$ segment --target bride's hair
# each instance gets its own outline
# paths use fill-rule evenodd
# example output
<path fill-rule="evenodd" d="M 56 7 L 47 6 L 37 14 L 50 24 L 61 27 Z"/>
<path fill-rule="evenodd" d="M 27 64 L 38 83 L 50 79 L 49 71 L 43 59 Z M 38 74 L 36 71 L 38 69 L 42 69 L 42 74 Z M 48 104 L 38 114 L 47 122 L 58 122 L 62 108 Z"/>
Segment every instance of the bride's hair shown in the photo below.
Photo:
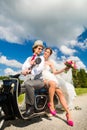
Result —
<path fill-rule="evenodd" d="M 48 47 L 44 49 L 46 50 L 44 51 L 49 50 L 50 50 L 50 56 L 53 52 L 52 49 L 49 47 Z"/>

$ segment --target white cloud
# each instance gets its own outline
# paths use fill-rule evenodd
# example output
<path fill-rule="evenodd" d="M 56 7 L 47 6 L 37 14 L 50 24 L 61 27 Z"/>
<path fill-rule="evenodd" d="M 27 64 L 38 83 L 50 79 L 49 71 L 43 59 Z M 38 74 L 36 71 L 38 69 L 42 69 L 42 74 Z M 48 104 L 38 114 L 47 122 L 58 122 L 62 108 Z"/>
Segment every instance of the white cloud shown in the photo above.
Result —
<path fill-rule="evenodd" d="M 6 68 L 4 71 L 4 75 L 8 76 L 9 75 L 14 75 L 18 73 L 20 73 L 20 69 L 19 71 L 14 71 L 14 70 L 10 68 Z"/>
<path fill-rule="evenodd" d="M 70 40 L 72 41 L 67 41 L 67 44 L 70 44 L 68 45 L 72 47 L 77 46 L 78 42 L 75 40 Z"/>
<path fill-rule="evenodd" d="M 53 45 L 59 46 L 62 44 L 66 43 L 66 41 L 70 41 L 74 39 L 76 39 L 77 36 L 83 32 L 83 26 L 87 27 L 87 16 L 85 12 L 87 12 L 87 6 L 86 8 L 87 2 L 87 0 L 72 0 L 74 1 L 66 0 L 43 0 L 45 1 L 37 0 L 31 0 L 33 1 L 25 0 L 14 0 L 16 1 L 8 0 L 0 0 L 0 38 L 6 39 L 8 41 L 12 42 L 16 42 L 20 43 L 21 42 L 26 38 L 30 38 L 35 37 L 33 38 L 38 38 L 47 42 L 48 45 Z"/>
<path fill-rule="evenodd" d="M 19 62 L 15 60 L 8 60 L 6 56 L 0 56 L 0 64 L 3 64 L 11 67 L 20 68 L 22 67 L 22 64 Z"/>
<path fill-rule="evenodd" d="M 6 68 L 4 71 L 4 74 L 7 75 L 12 75 L 17 73 L 17 72 L 10 68 Z"/>
<path fill-rule="evenodd" d="M 75 40 L 72 40 L 67 42 L 68 46 L 72 47 L 72 48 L 76 46 L 82 49 L 87 49 L 87 39 L 85 39 L 84 42 L 79 42 Z"/>
<path fill-rule="evenodd" d="M 81 42 L 77 43 L 77 46 L 82 49 L 87 49 L 87 38 L 84 42 L 84 43 Z"/>
<path fill-rule="evenodd" d="M 76 52 L 76 50 L 75 49 L 71 49 L 64 45 L 63 44 L 60 48 L 60 50 L 63 54 L 68 55 L 74 55 L 72 54 Z"/>
<path fill-rule="evenodd" d="M 7 41 L 14 43 L 19 43 L 24 42 L 22 40 L 24 39 L 20 39 L 17 35 L 19 33 L 23 34 L 21 33 L 22 31 L 22 29 L 18 26 L 17 25 L 13 27 L 8 27 L 0 26 L 0 39 L 5 39 Z M 14 31 L 15 29 L 15 33 Z"/>

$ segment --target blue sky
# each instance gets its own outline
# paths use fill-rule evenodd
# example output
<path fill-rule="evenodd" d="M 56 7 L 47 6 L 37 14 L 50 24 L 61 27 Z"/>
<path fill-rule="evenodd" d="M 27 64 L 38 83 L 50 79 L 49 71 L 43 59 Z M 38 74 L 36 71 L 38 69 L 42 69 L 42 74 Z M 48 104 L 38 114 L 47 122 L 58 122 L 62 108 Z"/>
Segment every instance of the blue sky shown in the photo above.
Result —
<path fill-rule="evenodd" d="M 0 75 L 7 75 L 16 73 L 21 70 L 22 65 L 25 60 L 28 56 L 32 55 L 32 46 L 35 40 L 39 39 L 43 41 L 45 46 L 47 46 L 51 47 L 54 51 L 54 56 L 58 62 L 64 62 L 64 60 L 71 59 L 75 60 L 77 64 L 78 68 L 83 68 L 87 70 L 87 22 L 87 16 L 85 12 L 87 12 L 87 0 L 72 0 L 74 1 L 66 0 L 43 0 L 45 1 L 37 0 L 31 0 L 33 1 L 25 0 L 14 0 L 16 1 L 8 0 L 0 0 Z"/>

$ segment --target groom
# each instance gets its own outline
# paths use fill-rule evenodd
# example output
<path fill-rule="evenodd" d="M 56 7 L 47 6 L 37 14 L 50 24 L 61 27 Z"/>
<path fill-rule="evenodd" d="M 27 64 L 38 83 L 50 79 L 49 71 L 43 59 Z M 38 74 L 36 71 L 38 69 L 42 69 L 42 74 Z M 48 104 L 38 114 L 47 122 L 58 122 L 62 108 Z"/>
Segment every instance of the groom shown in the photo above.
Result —
<path fill-rule="evenodd" d="M 32 48 L 33 54 L 34 52 L 33 56 L 27 58 L 22 67 L 22 74 L 27 77 L 27 76 L 30 72 L 31 76 L 31 80 L 30 78 L 26 78 L 28 79 L 24 81 L 24 85 L 25 89 L 26 97 L 25 101 L 26 105 L 26 112 L 24 114 L 25 117 L 27 117 L 34 113 L 34 91 L 35 89 L 39 89 L 43 87 L 44 87 L 44 81 L 43 83 L 42 73 L 44 66 L 44 60 L 43 56 L 40 56 L 41 53 L 43 49 L 44 48 L 43 43 L 41 40 L 37 40 L 37 42 L 36 40 Z M 35 59 L 39 56 L 41 59 L 41 63 L 37 66 L 38 65 L 34 66 L 32 69 L 28 69 L 32 67 L 31 66 L 35 64 Z"/>

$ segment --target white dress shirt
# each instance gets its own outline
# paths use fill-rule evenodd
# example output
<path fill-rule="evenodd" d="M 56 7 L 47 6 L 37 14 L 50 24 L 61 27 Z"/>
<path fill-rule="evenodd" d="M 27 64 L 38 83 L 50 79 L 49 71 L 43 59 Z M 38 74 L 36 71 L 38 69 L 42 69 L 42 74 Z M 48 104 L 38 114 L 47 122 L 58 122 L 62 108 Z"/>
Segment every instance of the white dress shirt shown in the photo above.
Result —
<path fill-rule="evenodd" d="M 33 78 L 41 73 L 42 73 L 42 70 L 43 72 L 45 62 L 44 61 L 44 57 L 43 56 L 39 56 L 40 59 L 41 57 L 41 63 L 37 65 L 36 65 L 32 68 L 31 75 L 33 75 Z M 24 63 L 22 67 L 22 70 L 24 70 L 31 67 L 30 61 L 32 57 L 28 57 Z M 35 60 L 37 57 L 36 55 Z M 42 77 L 43 76 L 39 77 L 42 78 Z"/>

